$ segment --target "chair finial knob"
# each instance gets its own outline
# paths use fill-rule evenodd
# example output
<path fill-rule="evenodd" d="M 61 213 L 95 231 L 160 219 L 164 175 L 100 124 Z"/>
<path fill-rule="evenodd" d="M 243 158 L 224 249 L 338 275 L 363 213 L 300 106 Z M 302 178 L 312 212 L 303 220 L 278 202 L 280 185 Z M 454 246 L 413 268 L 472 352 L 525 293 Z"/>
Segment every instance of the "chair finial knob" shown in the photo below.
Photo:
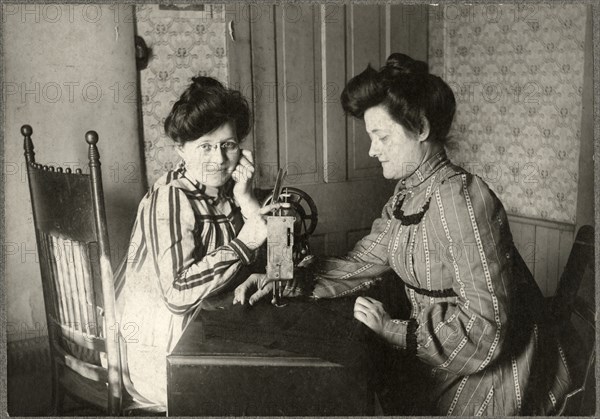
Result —
<path fill-rule="evenodd" d="M 97 144 L 99 138 L 97 132 L 93 131 L 88 131 L 85 136 L 85 138 L 86 142 L 90 145 L 94 145 Z"/>
<path fill-rule="evenodd" d="M 23 125 L 21 128 L 21 132 L 23 136 L 28 137 L 30 137 L 32 134 L 32 127 L 29 125 Z"/>

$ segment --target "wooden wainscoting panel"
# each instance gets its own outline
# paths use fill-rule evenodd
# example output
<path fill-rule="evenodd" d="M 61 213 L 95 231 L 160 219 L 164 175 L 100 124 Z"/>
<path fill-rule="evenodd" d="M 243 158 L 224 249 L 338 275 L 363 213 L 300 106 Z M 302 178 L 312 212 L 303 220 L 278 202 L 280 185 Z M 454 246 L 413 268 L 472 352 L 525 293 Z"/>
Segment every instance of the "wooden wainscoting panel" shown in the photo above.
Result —
<path fill-rule="evenodd" d="M 567 262 L 574 240 L 574 231 L 563 230 L 565 231 L 560 231 L 559 248 L 559 269 L 558 274 L 559 282 Z"/>
<path fill-rule="evenodd" d="M 509 215 L 509 219 L 515 245 L 531 271 L 544 296 L 549 297 L 555 294 L 559 280 L 567 261 L 573 243 L 574 225 Z"/>
<path fill-rule="evenodd" d="M 510 225 L 514 243 L 521 256 L 527 265 L 530 271 L 534 273 L 535 243 L 535 226 L 530 224 L 519 222 L 515 220 L 511 220 Z"/>
<path fill-rule="evenodd" d="M 549 243 L 549 239 L 548 234 L 550 230 L 546 228 L 536 228 L 535 257 L 534 269 L 533 273 L 536 280 L 541 289 L 544 296 L 548 296 L 547 291 L 547 265 L 548 261 L 547 259 Z"/>
<path fill-rule="evenodd" d="M 555 293 L 557 288 L 558 280 L 560 273 L 559 274 L 560 230 L 543 227 L 536 227 L 536 229 L 547 229 L 548 244 L 547 248 L 546 277 L 546 296 L 553 296 Z"/>

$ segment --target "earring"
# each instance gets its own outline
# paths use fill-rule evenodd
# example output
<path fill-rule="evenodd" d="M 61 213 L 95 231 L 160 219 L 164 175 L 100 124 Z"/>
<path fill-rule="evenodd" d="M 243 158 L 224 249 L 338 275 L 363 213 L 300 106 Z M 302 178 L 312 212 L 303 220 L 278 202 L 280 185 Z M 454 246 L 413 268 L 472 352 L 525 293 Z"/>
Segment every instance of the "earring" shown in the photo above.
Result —
<path fill-rule="evenodd" d="M 186 165 L 185 160 L 181 160 L 177 169 L 183 173 L 185 173 L 186 169 Z"/>

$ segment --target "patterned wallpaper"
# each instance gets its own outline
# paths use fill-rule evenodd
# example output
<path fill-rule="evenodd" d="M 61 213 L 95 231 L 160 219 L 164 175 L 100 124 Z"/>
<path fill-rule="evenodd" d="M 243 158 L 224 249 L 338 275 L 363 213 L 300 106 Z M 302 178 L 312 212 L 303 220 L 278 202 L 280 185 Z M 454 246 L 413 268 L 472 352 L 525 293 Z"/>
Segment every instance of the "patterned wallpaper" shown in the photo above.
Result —
<path fill-rule="evenodd" d="M 431 71 L 443 77 L 454 90 L 458 103 L 449 155 L 452 160 L 482 177 L 500 197 L 509 213 L 543 219 L 574 223 L 576 210 L 586 5 L 568 4 L 540 4 L 478 5 L 448 4 L 431 8 L 429 50 Z M 146 69 L 141 72 L 142 106 L 147 179 L 149 186 L 163 173 L 177 164 L 178 158 L 163 130 L 163 122 L 175 101 L 195 74 L 209 75 L 227 83 L 226 26 L 222 5 L 206 5 L 205 11 L 160 10 L 158 5 L 136 5 L 137 32 L 152 50 L 152 56 Z"/>
<path fill-rule="evenodd" d="M 446 5 L 434 7 L 430 17 L 429 55 L 431 72 L 444 78 L 452 88 L 457 98 L 457 111 L 448 154 L 451 160 L 482 177 L 499 196 L 508 212 L 512 214 L 569 223 L 575 223 L 582 99 L 584 39 L 586 5 L 551 4 L 473 5 Z"/>
<path fill-rule="evenodd" d="M 152 185 L 163 173 L 177 165 L 179 158 L 173 148 L 173 143 L 164 133 L 164 121 L 176 101 L 195 75 L 211 76 L 227 84 L 226 25 L 222 6 L 205 5 L 205 11 L 189 10 L 181 11 L 159 9 L 158 5 L 136 5 L 136 24 L 137 34 L 143 38 L 152 52 L 147 68 L 141 71 L 141 84 L 144 148 L 148 185 Z"/>

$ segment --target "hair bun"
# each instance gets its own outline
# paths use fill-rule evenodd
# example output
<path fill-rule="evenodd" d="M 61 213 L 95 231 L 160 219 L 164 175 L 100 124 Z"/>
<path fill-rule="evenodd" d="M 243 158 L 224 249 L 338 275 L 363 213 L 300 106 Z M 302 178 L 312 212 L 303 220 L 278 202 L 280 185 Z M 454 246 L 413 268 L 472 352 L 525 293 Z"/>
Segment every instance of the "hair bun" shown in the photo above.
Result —
<path fill-rule="evenodd" d="M 415 60 L 405 54 L 399 53 L 393 53 L 388 58 L 385 65 L 382 69 L 382 71 L 389 72 L 394 76 L 401 74 L 428 74 L 428 64 L 422 61 Z"/>
<path fill-rule="evenodd" d="M 217 80 L 211 77 L 200 76 L 196 76 L 191 79 L 194 88 L 198 88 L 219 87 L 223 87 L 223 85 Z"/>

